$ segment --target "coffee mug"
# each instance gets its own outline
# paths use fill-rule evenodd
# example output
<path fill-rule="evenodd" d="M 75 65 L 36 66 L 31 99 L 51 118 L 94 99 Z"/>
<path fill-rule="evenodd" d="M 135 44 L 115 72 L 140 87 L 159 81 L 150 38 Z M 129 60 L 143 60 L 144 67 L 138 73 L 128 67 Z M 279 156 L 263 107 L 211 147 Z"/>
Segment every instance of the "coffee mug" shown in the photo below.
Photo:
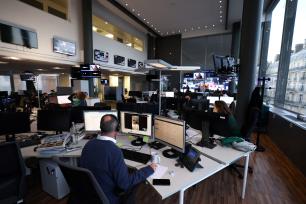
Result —
<path fill-rule="evenodd" d="M 157 154 L 159 153 L 152 153 L 151 158 L 151 162 L 156 164 L 160 164 L 160 159 L 161 159 L 159 155 Z"/>

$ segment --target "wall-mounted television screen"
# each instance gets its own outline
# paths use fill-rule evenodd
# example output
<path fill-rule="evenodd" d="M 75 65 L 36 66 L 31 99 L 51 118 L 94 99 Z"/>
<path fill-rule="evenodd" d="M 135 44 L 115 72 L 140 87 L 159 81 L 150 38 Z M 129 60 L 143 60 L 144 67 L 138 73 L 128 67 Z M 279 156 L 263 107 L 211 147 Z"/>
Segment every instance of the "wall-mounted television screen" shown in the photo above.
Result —
<path fill-rule="evenodd" d="M 94 60 L 103 62 L 107 62 L 105 63 L 109 62 L 109 53 L 105 51 L 100 51 L 102 50 L 95 49 L 94 52 Z"/>
<path fill-rule="evenodd" d="M 57 53 L 64 54 L 69 56 L 73 56 L 76 55 L 76 44 L 73 42 L 54 37 L 53 40 L 53 51 Z"/>
<path fill-rule="evenodd" d="M 28 48 L 38 48 L 37 33 L 32 31 L 30 31 L 13 26 L 0 23 L 0 29 L 1 37 L 1 41 L 7 43 L 24 46 Z"/>
<path fill-rule="evenodd" d="M 130 59 L 128 59 L 128 67 L 135 68 L 136 68 L 136 60 Z"/>
<path fill-rule="evenodd" d="M 19 75 L 21 76 L 20 77 L 21 81 L 35 81 L 35 75 L 32 73 L 23 73 Z"/>
<path fill-rule="evenodd" d="M 101 84 L 104 85 L 109 85 L 109 80 L 107 79 L 101 79 Z"/>
<path fill-rule="evenodd" d="M 193 75 L 193 79 L 198 80 L 204 80 L 204 73 L 194 73 Z"/>
<path fill-rule="evenodd" d="M 114 64 L 121 65 L 121 66 L 125 66 L 125 57 L 123 57 L 118 55 L 114 55 Z"/>

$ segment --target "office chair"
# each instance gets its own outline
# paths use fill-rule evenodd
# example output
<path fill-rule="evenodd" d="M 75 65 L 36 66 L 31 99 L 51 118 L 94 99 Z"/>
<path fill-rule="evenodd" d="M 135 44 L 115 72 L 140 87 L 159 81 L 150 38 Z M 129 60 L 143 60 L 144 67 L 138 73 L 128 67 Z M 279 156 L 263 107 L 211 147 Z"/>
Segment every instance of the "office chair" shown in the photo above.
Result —
<path fill-rule="evenodd" d="M 25 182 L 26 171 L 24 161 L 21 154 L 19 146 L 14 142 L 6 143 L 0 144 L 0 162 L 1 166 L 0 171 L 0 203 L 3 204 L 22 203 L 25 192 L 26 187 Z"/>
<path fill-rule="evenodd" d="M 71 166 L 61 161 L 57 158 L 53 159 L 57 162 L 69 186 L 70 190 L 70 196 L 69 194 L 68 204 L 82 204 L 86 203 L 95 204 L 109 204 L 109 200 L 108 199 L 102 190 L 100 186 L 96 180 L 93 174 L 88 170 L 83 168 Z"/>
<path fill-rule="evenodd" d="M 125 101 L 128 103 L 136 103 L 137 102 L 136 98 L 129 98 Z"/>

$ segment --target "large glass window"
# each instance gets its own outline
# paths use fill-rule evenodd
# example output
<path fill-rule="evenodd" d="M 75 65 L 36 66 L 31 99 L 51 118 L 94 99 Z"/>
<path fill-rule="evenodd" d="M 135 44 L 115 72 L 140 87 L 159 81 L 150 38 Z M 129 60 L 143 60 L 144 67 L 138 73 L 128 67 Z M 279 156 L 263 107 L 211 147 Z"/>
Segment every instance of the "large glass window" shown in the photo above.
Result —
<path fill-rule="evenodd" d="M 279 63 L 279 59 L 281 47 L 284 19 L 286 4 L 286 0 L 280 0 L 280 1 L 274 9 L 272 13 L 271 23 L 270 36 L 268 50 L 268 58 L 267 69 L 265 75 L 265 76 L 270 78 L 271 80 L 268 86 L 272 88 L 266 91 L 265 92 L 264 102 L 271 104 L 274 104 L 275 93 L 276 87 L 277 78 Z"/>
<path fill-rule="evenodd" d="M 20 0 L 20 1 L 30 5 L 37 8 L 45 11 L 51 14 L 61 18 L 66 19 L 68 18 L 68 0 Z"/>
<path fill-rule="evenodd" d="M 306 25 L 305 27 L 306 15 L 305 11 L 306 5 L 306 0 L 299 0 L 297 6 L 296 16 L 292 42 L 292 50 L 290 60 L 289 70 L 286 91 L 286 96 L 284 106 L 284 108 L 288 109 L 295 112 L 306 114 Z"/>
<path fill-rule="evenodd" d="M 119 28 L 106 21 L 99 17 L 93 15 L 92 20 L 93 18 L 93 31 L 96 32 L 101 35 L 117 41 L 124 44 L 137 50 L 142 51 L 144 50 L 144 42 L 140 39 L 130 34 L 123 31 Z"/>
<path fill-rule="evenodd" d="M 11 91 L 11 85 L 10 76 L 0 75 L 0 91 L 8 91 L 9 94 Z"/>

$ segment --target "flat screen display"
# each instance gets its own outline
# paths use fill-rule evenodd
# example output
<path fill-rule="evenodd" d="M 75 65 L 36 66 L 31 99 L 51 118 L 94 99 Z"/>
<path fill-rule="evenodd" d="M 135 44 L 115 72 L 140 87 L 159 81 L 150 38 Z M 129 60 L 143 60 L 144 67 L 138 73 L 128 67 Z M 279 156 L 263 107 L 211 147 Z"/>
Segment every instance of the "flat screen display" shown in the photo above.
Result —
<path fill-rule="evenodd" d="M 37 33 L 23 29 L 17 27 L 4 24 L 0 24 L 1 37 L 1 41 L 4 42 L 13 44 L 18 45 L 24 46 L 30 48 L 38 48 Z"/>
<path fill-rule="evenodd" d="M 120 118 L 121 130 L 123 133 L 127 133 L 139 135 L 152 136 L 152 115 L 150 114 L 142 114 L 131 112 L 127 112 L 121 111 L 120 114 Z"/>
<path fill-rule="evenodd" d="M 117 55 L 114 55 L 114 64 L 121 65 L 121 66 L 125 66 L 125 57 Z"/>
<path fill-rule="evenodd" d="M 107 79 L 101 79 L 101 84 L 104 85 L 109 85 L 109 80 Z"/>
<path fill-rule="evenodd" d="M 128 59 L 128 67 L 135 68 L 136 68 L 136 60 L 130 59 Z"/>
<path fill-rule="evenodd" d="M 108 63 L 109 61 L 109 53 L 105 51 L 100 51 L 102 50 L 95 49 L 94 52 L 94 60 L 103 62 Z"/>
<path fill-rule="evenodd" d="M 75 56 L 76 54 L 76 44 L 73 42 L 72 42 L 57 38 L 53 38 L 53 51 L 57 53 L 64 54 L 70 56 Z"/>
<path fill-rule="evenodd" d="M 69 104 L 72 102 L 67 98 L 71 95 L 60 95 L 62 96 L 57 96 L 57 100 L 58 104 Z"/>
<path fill-rule="evenodd" d="M 193 76 L 194 79 L 197 80 L 204 80 L 204 73 L 194 73 Z"/>
<path fill-rule="evenodd" d="M 35 81 L 35 75 L 32 73 L 23 73 L 19 75 L 21 76 L 20 77 L 21 81 Z"/>
<path fill-rule="evenodd" d="M 100 122 L 102 117 L 107 114 L 111 114 L 117 117 L 117 111 L 106 111 L 100 110 L 102 111 L 84 111 L 84 119 L 85 131 L 90 132 L 97 132 L 101 130 L 100 127 Z"/>

